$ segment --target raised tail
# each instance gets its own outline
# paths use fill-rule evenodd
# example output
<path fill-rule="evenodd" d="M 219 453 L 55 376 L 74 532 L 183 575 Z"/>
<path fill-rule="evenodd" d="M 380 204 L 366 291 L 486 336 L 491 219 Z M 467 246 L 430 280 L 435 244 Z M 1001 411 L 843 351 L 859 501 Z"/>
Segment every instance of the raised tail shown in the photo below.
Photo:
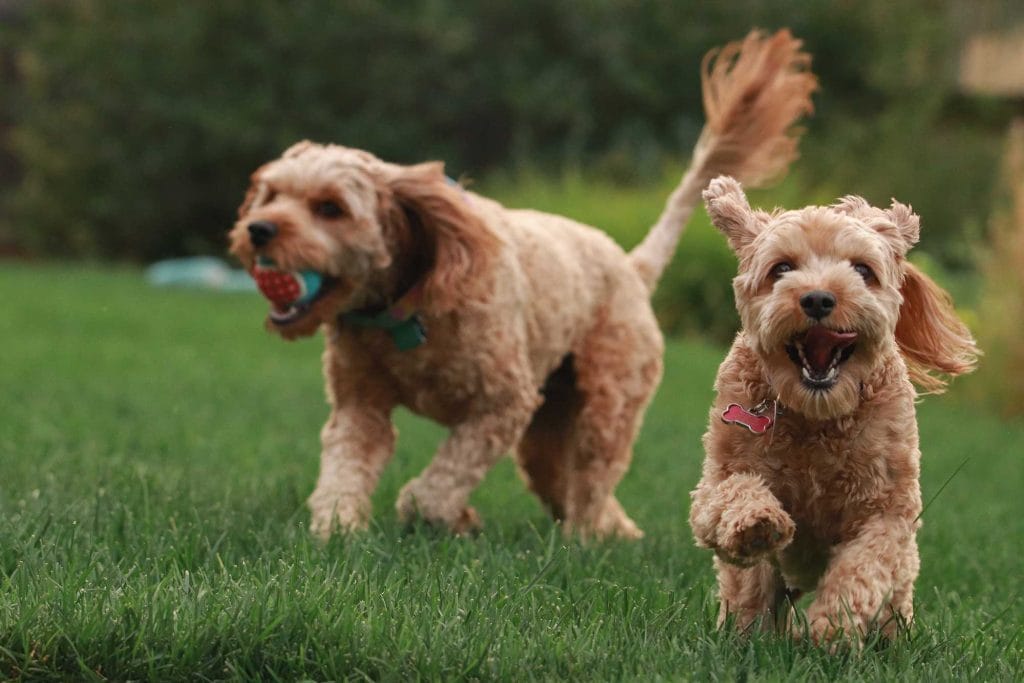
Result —
<path fill-rule="evenodd" d="M 661 215 L 644 239 L 629 256 L 651 292 L 673 254 L 691 213 L 701 200 L 701 192 L 714 177 L 725 174 L 738 179 L 747 187 L 763 186 L 784 176 L 790 163 L 796 158 L 800 130 L 792 125 L 800 116 L 814 111 L 810 96 L 817 88 L 817 79 L 810 71 L 811 56 L 799 50 L 803 42 L 784 29 L 768 37 L 755 30 L 744 39 L 710 51 L 703 59 L 701 70 L 703 104 L 707 121 L 696 144 L 690 166 L 669 198 Z"/>

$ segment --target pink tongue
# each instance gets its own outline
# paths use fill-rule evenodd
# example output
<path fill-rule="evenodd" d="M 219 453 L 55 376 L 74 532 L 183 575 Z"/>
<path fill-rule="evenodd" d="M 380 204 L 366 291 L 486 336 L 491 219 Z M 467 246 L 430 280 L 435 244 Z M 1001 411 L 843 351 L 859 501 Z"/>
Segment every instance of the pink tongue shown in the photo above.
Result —
<path fill-rule="evenodd" d="M 823 372 L 827 370 L 837 350 L 845 349 L 856 341 L 858 335 L 854 332 L 837 332 L 820 325 L 816 325 L 809 329 L 803 341 L 804 355 L 813 370 Z"/>

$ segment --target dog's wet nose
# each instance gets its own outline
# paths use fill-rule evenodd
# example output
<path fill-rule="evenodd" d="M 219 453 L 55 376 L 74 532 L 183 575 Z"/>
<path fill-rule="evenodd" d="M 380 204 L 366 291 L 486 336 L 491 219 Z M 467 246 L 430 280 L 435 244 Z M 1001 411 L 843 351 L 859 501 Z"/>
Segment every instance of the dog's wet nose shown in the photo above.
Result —
<path fill-rule="evenodd" d="M 269 243 L 278 232 L 278 228 L 276 224 L 270 221 L 262 220 L 248 224 L 248 230 L 251 244 L 255 247 L 261 247 Z"/>
<path fill-rule="evenodd" d="M 810 317 L 816 320 L 820 320 L 831 314 L 835 307 L 836 303 L 836 298 L 832 293 L 820 290 L 816 290 L 807 293 L 801 296 L 799 302 L 804 312 Z"/>

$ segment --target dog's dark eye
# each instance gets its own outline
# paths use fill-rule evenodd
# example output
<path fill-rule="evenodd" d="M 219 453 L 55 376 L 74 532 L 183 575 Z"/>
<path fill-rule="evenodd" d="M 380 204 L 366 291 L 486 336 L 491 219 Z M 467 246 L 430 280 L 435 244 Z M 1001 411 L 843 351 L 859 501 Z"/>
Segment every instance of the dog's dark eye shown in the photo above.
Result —
<path fill-rule="evenodd" d="M 861 263 L 857 263 L 853 265 L 854 270 L 863 278 L 865 282 L 870 282 L 875 281 L 876 277 L 872 269 L 868 265 Z"/>
<path fill-rule="evenodd" d="M 769 274 L 770 278 L 774 280 L 778 280 L 786 273 L 793 271 L 794 269 L 793 265 L 788 262 L 781 262 L 773 266 Z"/>
<path fill-rule="evenodd" d="M 331 219 L 340 217 L 343 213 L 342 208 L 335 202 L 328 200 L 315 202 L 313 205 L 313 212 L 321 217 Z"/>

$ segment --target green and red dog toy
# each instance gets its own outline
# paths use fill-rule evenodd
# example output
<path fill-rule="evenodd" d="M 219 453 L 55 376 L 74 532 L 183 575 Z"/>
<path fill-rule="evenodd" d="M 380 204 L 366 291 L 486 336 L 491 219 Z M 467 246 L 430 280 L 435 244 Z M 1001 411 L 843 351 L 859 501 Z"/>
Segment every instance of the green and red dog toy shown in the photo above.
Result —
<path fill-rule="evenodd" d="M 260 291 L 272 304 L 271 320 L 278 324 L 285 324 L 299 317 L 316 298 L 324 286 L 325 280 L 324 275 L 312 270 L 289 271 L 278 268 L 273 260 L 260 256 L 250 273 Z M 383 329 L 387 331 L 399 350 L 406 351 L 415 348 L 426 341 L 426 332 L 418 311 L 422 291 L 420 287 L 415 287 L 393 305 L 378 313 L 350 312 L 341 315 L 342 322 L 354 327 Z"/>

